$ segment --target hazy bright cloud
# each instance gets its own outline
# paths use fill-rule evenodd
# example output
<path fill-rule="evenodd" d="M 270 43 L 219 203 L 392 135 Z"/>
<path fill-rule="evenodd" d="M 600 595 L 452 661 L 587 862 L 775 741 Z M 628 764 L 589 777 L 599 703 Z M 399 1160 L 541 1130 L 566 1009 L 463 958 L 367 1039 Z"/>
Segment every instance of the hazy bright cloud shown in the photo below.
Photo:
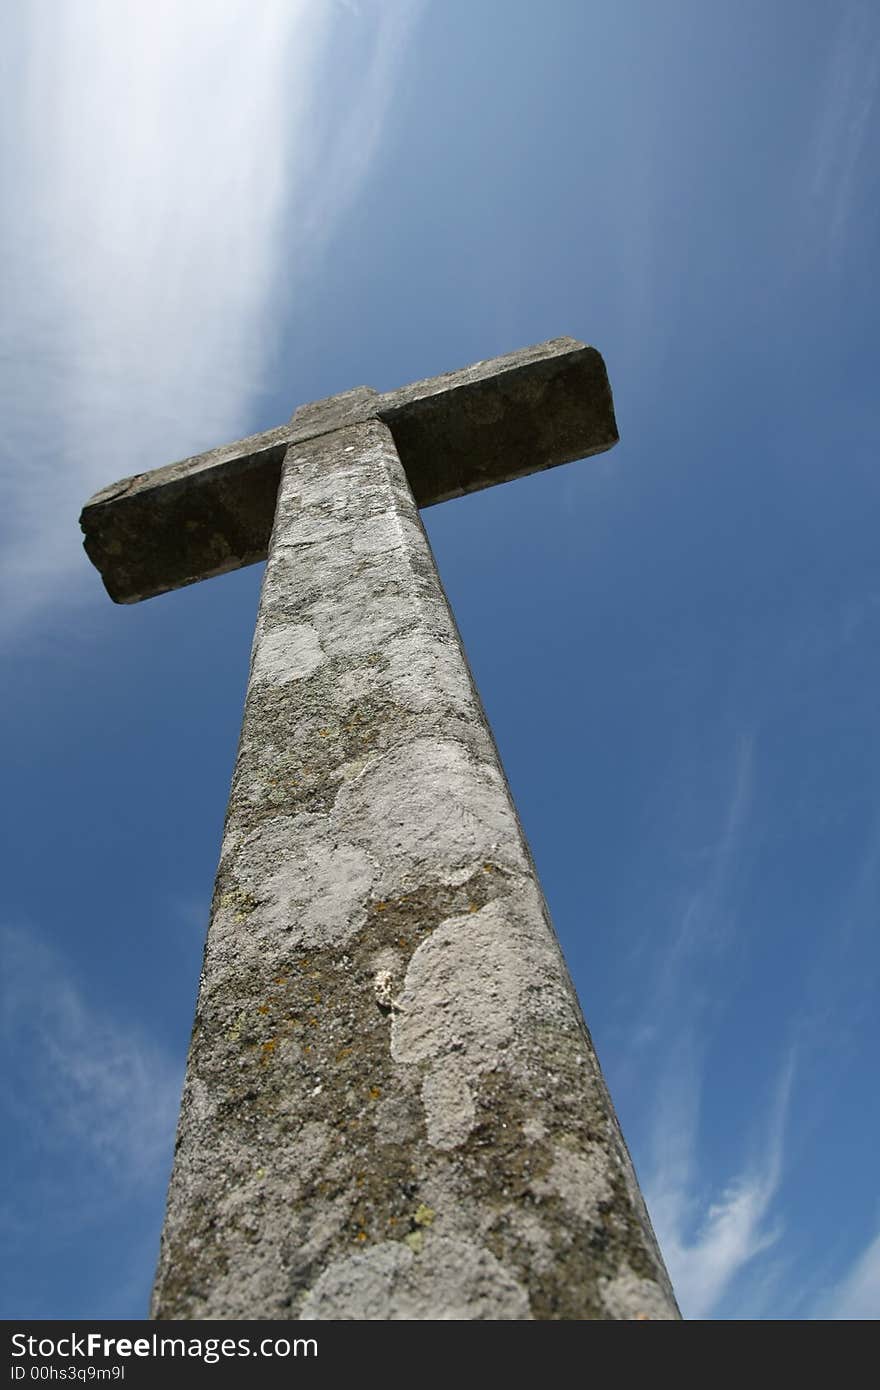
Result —
<path fill-rule="evenodd" d="M 0 235 L 4 306 L 0 359 L 0 481 L 6 525 L 0 581 L 6 596 L 4 619 L 12 625 L 48 600 L 70 596 L 67 580 L 81 562 L 76 517 L 83 501 L 97 487 L 242 432 L 248 409 L 266 380 L 291 288 L 322 250 L 338 218 L 367 177 L 393 87 L 393 72 L 418 6 L 407 1 L 360 9 L 307 0 L 193 0 L 185 6 L 165 0 L 145 6 L 136 0 L 39 0 L 9 16 L 9 53 L 22 55 L 7 71 L 2 161 L 9 216 Z"/>

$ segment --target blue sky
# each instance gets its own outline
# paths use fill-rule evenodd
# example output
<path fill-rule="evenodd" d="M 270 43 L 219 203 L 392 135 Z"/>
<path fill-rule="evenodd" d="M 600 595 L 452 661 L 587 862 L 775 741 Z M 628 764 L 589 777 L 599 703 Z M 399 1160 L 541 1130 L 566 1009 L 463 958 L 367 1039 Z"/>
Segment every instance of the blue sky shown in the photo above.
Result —
<path fill-rule="evenodd" d="M 880 1198 L 876 1181 L 880 839 L 877 289 L 880 15 L 870 3 L 532 0 L 152 0 L 31 0 L 8 16 L 2 62 L 2 354 L 3 893 L 0 902 L 3 1043 L 3 1317 L 142 1317 L 154 1269 L 183 1068 L 261 577 L 260 566 L 130 608 L 111 605 L 79 546 L 78 509 L 103 484 L 284 421 L 297 404 L 363 383 L 382 390 L 562 334 L 596 344 L 608 363 L 622 441 L 612 453 L 428 510 L 426 524 L 684 1313 L 695 1318 L 874 1318 L 880 1313 Z"/>

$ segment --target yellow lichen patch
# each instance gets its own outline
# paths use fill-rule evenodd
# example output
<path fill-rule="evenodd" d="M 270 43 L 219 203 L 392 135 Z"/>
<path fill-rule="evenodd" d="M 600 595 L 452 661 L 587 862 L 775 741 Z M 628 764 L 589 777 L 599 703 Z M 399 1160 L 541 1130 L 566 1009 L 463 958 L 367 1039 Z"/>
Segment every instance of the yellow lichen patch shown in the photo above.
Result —
<path fill-rule="evenodd" d="M 354 1049 L 350 1047 L 343 1048 L 337 1053 L 336 1058 L 337 1063 L 344 1061 L 349 1056 L 352 1054 Z"/>
<path fill-rule="evenodd" d="M 265 1015 L 269 1013 L 269 1005 L 264 1004 L 259 1006 L 257 1012 L 262 1015 Z"/>
<path fill-rule="evenodd" d="M 420 1253 L 422 1245 L 422 1231 L 409 1232 L 404 1238 L 404 1243 L 416 1254 Z"/>
<path fill-rule="evenodd" d="M 376 1086 L 371 1086 L 369 1089 L 369 1096 L 371 1100 L 378 1100 L 381 1096 L 381 1089 Z"/>
<path fill-rule="evenodd" d="M 233 919 L 238 923 L 244 922 L 257 906 L 257 900 L 249 893 L 237 887 L 218 895 L 217 902 L 218 907 L 222 909 L 231 909 L 233 913 Z"/>
<path fill-rule="evenodd" d="M 471 902 L 469 902 L 468 907 L 468 913 L 476 913 L 479 909 L 478 904 Z"/>
<path fill-rule="evenodd" d="M 357 1232 L 355 1238 L 357 1242 L 364 1243 L 367 1239 L 367 1234 L 363 1229 Z"/>
<path fill-rule="evenodd" d="M 490 863 L 484 863 L 482 866 L 484 872 L 490 873 L 494 872 L 495 866 Z"/>
<path fill-rule="evenodd" d="M 374 904 L 374 911 L 379 912 L 383 912 L 387 910 L 390 904 L 385 901 L 379 901 Z"/>
<path fill-rule="evenodd" d="M 271 1039 L 261 1044 L 262 1061 L 267 1061 L 277 1047 L 277 1039 Z"/>
<path fill-rule="evenodd" d="M 230 1041 L 237 1042 L 241 1035 L 242 1030 L 247 1019 L 247 1010 L 241 1010 L 227 1033 L 227 1037 Z"/>
<path fill-rule="evenodd" d="M 421 1227 L 426 1227 L 431 1225 L 435 1218 L 436 1212 L 424 1203 L 419 1205 L 413 1217 L 414 1223 Z"/>

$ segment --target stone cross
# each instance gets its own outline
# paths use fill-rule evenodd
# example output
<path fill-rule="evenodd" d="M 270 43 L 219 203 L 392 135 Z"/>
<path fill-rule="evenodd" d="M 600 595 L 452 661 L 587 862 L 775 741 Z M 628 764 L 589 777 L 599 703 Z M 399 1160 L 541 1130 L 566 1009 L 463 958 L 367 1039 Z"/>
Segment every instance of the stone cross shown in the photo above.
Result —
<path fill-rule="evenodd" d="M 384 394 L 363 386 L 299 408 L 287 425 L 106 488 L 81 514 L 86 548 L 114 601 L 133 602 L 267 558 L 240 738 L 216 882 L 151 1313 L 161 1319 L 670 1319 L 679 1314 L 625 1146 L 552 926 L 417 508 L 605 450 L 618 439 L 603 359 L 595 349 L 564 338 Z"/>

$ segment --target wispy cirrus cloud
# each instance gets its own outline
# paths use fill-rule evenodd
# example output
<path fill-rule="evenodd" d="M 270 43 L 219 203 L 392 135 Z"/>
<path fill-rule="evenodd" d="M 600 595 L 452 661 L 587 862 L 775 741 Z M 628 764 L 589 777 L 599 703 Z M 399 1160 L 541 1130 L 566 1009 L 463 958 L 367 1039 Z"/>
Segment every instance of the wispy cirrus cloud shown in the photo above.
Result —
<path fill-rule="evenodd" d="M 846 1273 L 817 1299 L 812 1312 L 812 1317 L 829 1320 L 875 1320 L 880 1318 L 880 1232 L 865 1246 Z"/>
<path fill-rule="evenodd" d="M 816 121 L 807 152 L 806 183 L 808 225 L 812 225 L 817 244 L 823 247 L 831 266 L 840 264 L 858 207 L 859 191 L 869 185 L 866 176 L 876 148 L 878 100 L 880 89 L 880 27 L 877 22 L 876 8 L 862 0 L 852 0 L 841 8 L 836 38 L 830 50 L 823 88 L 819 91 Z"/>
<path fill-rule="evenodd" d="M 703 825 L 691 810 L 684 822 L 703 831 L 700 846 L 688 855 L 689 884 L 660 939 L 650 948 L 650 969 L 640 963 L 651 986 L 644 999 L 644 1024 L 629 1046 L 629 1072 L 651 1070 L 654 1097 L 653 1120 L 643 1146 L 650 1157 L 643 1165 L 643 1191 L 684 1316 L 699 1319 L 717 1317 L 739 1274 L 779 1239 L 779 1227 L 774 1218 L 774 1204 L 783 1176 L 785 1122 L 794 1074 L 794 1048 L 778 1066 L 778 1078 L 762 1124 L 746 1140 L 746 1158 L 736 1155 L 722 1176 L 707 1157 L 704 1096 L 714 1082 L 710 1066 L 722 972 L 729 972 L 741 927 L 737 910 L 740 886 L 754 849 L 754 813 L 758 775 L 756 734 L 742 727 L 728 754 L 726 779 L 717 784 L 714 821 Z"/>
<path fill-rule="evenodd" d="M 405 0 L 363 10 L 309 0 L 198 0 L 142 4 L 135 0 L 37 0 L 9 15 L 0 110 L 0 158 L 8 208 L 0 236 L 4 320 L 0 335 L 0 480 L 7 531 L 0 560 L 4 627 L 15 629 L 34 608 L 73 597 L 69 581 L 81 564 L 76 516 L 88 494 L 115 478 L 146 469 L 240 433 L 263 382 L 297 278 L 312 268 L 342 214 L 370 172 L 394 88 L 393 76 L 420 2 Z"/>
<path fill-rule="evenodd" d="M 133 1306 L 146 1306 L 148 1276 L 153 1264 L 182 1082 L 182 1061 L 157 1044 L 143 1027 L 89 998 L 88 986 L 39 932 L 18 927 L 0 928 L 0 1025 L 5 1067 L 0 1088 L 0 1129 L 11 1141 L 3 1149 L 0 1227 L 7 1256 L 0 1278 L 0 1303 L 7 1317 L 58 1316 L 126 1316 Z M 98 1255 L 96 1264 L 83 1263 L 83 1251 Z"/>
<path fill-rule="evenodd" d="M 0 1022 L 8 1065 L 1 1109 L 34 1159 L 30 1173 L 20 1175 L 19 1198 L 26 1203 L 25 1190 L 39 1203 L 52 1195 L 39 1180 L 45 1157 L 61 1158 L 66 1176 L 65 1195 L 76 1183 L 92 1188 L 96 1201 L 163 1179 L 170 1159 L 171 1142 L 182 1082 L 182 1067 L 138 1028 L 93 1006 L 59 953 L 34 932 L 8 926 L 0 931 L 1 982 L 0 987 Z"/>
<path fill-rule="evenodd" d="M 789 1055 L 781 1069 L 755 1157 L 719 1189 L 708 1189 L 700 1176 L 698 1132 L 701 1086 L 700 1062 L 695 1050 L 681 1048 L 657 1097 L 654 1168 L 645 1185 L 646 1200 L 684 1316 L 697 1319 L 712 1318 L 736 1277 L 755 1257 L 773 1245 L 781 1233 L 772 1220 L 772 1204 L 779 1187 L 783 1166 L 785 1122 L 794 1072 L 794 1055 Z"/>
<path fill-rule="evenodd" d="M 732 883 L 740 867 L 745 847 L 754 795 L 755 773 L 755 739 L 751 733 L 742 732 L 737 740 L 732 759 L 730 788 L 718 834 L 701 855 L 704 871 L 694 888 L 663 952 L 663 966 L 656 989 L 655 1008 L 665 1015 L 675 996 L 680 994 L 695 967 L 708 956 L 714 956 L 731 936 L 729 902 Z"/>
<path fill-rule="evenodd" d="M 657 903 L 645 918 L 645 930 L 632 947 L 630 957 L 634 973 L 645 981 L 640 1001 L 640 1028 L 620 1044 L 631 1057 L 624 1064 L 628 1071 L 645 1066 L 646 1057 L 678 1048 L 681 1040 L 669 1021 L 691 1016 L 710 989 L 712 976 L 736 935 L 733 904 L 734 888 L 748 858 L 756 778 L 756 739 L 753 732 L 742 727 L 730 749 L 725 779 L 719 779 L 713 823 L 688 812 L 687 820 L 699 825 L 700 841 L 696 848 L 682 849 L 680 840 L 673 840 L 670 852 L 682 858 L 685 866 L 676 885 L 676 900 L 658 914 L 667 922 L 662 932 L 657 929 Z M 670 788 L 670 795 L 686 800 L 681 788 Z"/>

